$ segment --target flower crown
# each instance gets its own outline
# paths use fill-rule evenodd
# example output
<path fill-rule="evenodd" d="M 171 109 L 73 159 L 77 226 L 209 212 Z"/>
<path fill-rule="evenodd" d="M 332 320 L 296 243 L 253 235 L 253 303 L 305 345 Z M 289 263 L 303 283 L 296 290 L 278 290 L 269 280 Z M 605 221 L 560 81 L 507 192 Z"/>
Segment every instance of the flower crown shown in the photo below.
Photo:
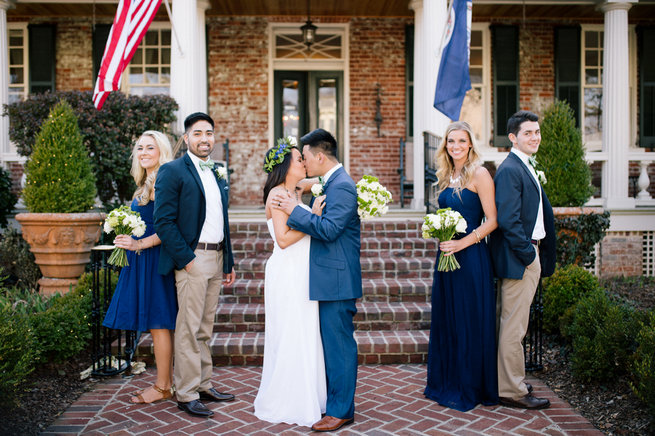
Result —
<path fill-rule="evenodd" d="M 296 138 L 289 136 L 277 139 L 277 146 L 272 148 L 266 156 L 265 161 L 263 168 L 266 173 L 271 173 L 275 165 L 282 163 L 285 157 L 297 144 Z"/>

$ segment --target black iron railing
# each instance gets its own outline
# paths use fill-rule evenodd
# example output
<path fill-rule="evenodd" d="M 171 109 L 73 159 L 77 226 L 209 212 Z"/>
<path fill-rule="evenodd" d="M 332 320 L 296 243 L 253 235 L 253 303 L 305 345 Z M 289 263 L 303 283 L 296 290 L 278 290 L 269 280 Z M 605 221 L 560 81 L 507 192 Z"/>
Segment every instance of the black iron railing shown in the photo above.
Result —
<path fill-rule="evenodd" d="M 436 155 L 441 137 L 426 131 L 423 133 L 424 139 L 424 195 L 425 199 L 426 213 L 432 213 L 436 211 L 438 207 L 437 188 L 437 179 L 436 172 L 437 168 L 436 161 Z"/>
<path fill-rule="evenodd" d="M 96 376 L 111 376 L 129 370 L 137 342 L 136 332 L 110 329 L 102 325 L 103 320 L 114 290 L 114 284 L 112 280 L 112 272 L 120 270 L 106 262 L 114 246 L 100 245 L 92 249 L 93 292 L 91 321 L 92 325 L 92 374 Z"/>
<path fill-rule="evenodd" d="M 530 308 L 530 316 L 528 330 L 523 342 L 525 359 L 525 367 L 526 371 L 538 371 L 543 369 L 543 312 L 542 285 L 540 281 Z"/>

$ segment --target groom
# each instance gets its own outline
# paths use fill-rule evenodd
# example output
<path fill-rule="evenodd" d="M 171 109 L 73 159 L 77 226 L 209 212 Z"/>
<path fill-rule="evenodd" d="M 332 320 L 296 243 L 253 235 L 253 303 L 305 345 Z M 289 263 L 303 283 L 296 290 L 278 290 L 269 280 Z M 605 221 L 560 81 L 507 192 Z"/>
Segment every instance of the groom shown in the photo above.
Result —
<path fill-rule="evenodd" d="M 552 208 L 536 174 L 534 155 L 538 151 L 541 139 L 537 114 L 526 111 L 518 111 L 508 121 L 507 130 L 512 146 L 511 152 L 499 167 L 495 176 L 498 229 L 490 236 L 490 246 L 495 274 L 500 278 L 500 289 L 497 307 L 499 317 L 498 330 L 498 386 L 500 403 L 506 406 L 529 409 L 541 409 L 549 407 L 550 403 L 547 398 L 538 398 L 532 395 L 532 386 L 525 382 L 525 367 L 522 341 L 527 331 L 531 305 L 540 277 L 552 276 L 555 266 L 556 240 Z"/>
<path fill-rule="evenodd" d="M 273 207 L 283 210 L 289 215 L 287 226 L 311 236 L 310 261 L 310 300 L 319 300 L 319 312 L 327 381 L 326 415 L 312 426 L 312 430 L 322 432 L 334 431 L 354 421 L 354 401 L 357 373 L 357 345 L 353 335 L 354 331 L 353 318 L 356 312 L 356 299 L 362 296 L 360 253 L 360 222 L 357 212 L 358 207 L 356 185 L 337 160 L 337 144 L 335 138 L 324 129 L 316 129 L 301 138 L 304 162 L 308 177 L 322 176 L 325 207 L 320 217 L 298 206 L 294 198 L 280 195 L 273 198 Z"/>
<path fill-rule="evenodd" d="M 200 401 L 234 401 L 234 395 L 217 391 L 212 384 L 212 357 L 209 343 L 212 336 L 214 319 L 221 286 L 230 286 L 235 280 L 234 264 L 230 239 L 227 208 L 228 188 L 225 178 L 220 175 L 209 157 L 215 144 L 213 119 L 204 113 L 197 112 L 188 116 L 184 122 L 185 132 L 183 138 L 189 150 L 184 156 L 160 167 L 155 186 L 156 195 L 154 215 L 156 232 L 162 242 L 158 270 L 159 274 L 167 274 L 174 270 L 179 309 L 176 321 L 174 348 L 175 357 L 174 378 L 178 408 L 193 416 L 210 417 L 214 413 Z"/>

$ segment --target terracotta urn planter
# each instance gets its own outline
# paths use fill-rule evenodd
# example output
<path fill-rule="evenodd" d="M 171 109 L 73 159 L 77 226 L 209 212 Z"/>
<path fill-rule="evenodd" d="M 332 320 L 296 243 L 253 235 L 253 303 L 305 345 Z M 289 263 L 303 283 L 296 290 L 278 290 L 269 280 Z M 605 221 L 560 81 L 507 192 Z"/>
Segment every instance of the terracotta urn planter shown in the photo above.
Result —
<path fill-rule="evenodd" d="M 71 285 L 75 286 L 89 261 L 91 249 L 99 239 L 105 215 L 104 213 L 21 213 L 15 217 L 22 227 L 23 238 L 27 241 L 38 265 L 44 277 L 38 281 L 43 294 L 52 294 L 56 292 L 65 293 L 69 291 Z"/>

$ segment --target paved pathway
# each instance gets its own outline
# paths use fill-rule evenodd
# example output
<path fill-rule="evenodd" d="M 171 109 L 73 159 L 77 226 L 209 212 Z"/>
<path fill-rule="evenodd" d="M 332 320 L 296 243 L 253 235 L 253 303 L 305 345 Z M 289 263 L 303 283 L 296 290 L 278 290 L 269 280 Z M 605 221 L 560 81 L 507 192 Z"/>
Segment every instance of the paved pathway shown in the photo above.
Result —
<path fill-rule="evenodd" d="M 442 407 L 422 396 L 426 374 L 426 365 L 377 365 L 373 366 L 360 366 L 356 397 L 355 423 L 339 431 L 340 435 L 565 435 L 603 435 L 538 379 L 530 379 L 537 395 L 549 398 L 552 404 L 551 408 L 541 411 L 527 411 L 499 406 L 479 407 L 465 413 Z M 311 433 L 308 428 L 283 424 L 271 424 L 257 419 L 253 414 L 253 403 L 260 380 L 261 367 L 214 367 L 214 379 L 219 389 L 235 393 L 237 400 L 230 403 L 207 403 L 215 413 L 211 419 L 194 418 L 179 410 L 173 400 L 150 405 L 133 405 L 128 402 L 130 393 L 154 383 L 153 368 L 131 379 L 118 377 L 109 378 L 95 386 L 94 390 L 84 394 L 43 434 L 134 435 L 291 435 L 302 435 Z"/>

